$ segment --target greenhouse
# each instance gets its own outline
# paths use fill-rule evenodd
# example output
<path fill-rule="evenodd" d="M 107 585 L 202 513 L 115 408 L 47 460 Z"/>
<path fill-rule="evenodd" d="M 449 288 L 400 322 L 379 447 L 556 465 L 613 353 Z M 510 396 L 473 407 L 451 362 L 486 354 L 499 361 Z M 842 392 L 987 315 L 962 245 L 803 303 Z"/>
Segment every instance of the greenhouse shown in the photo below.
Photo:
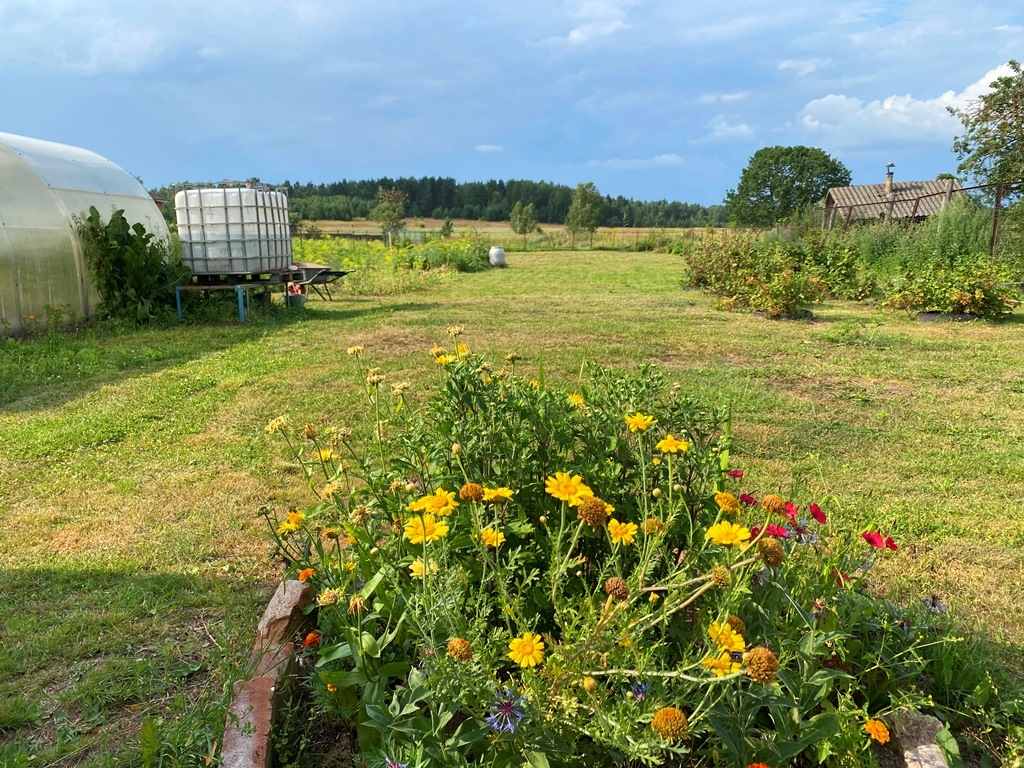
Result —
<path fill-rule="evenodd" d="M 74 218 L 83 217 L 94 205 L 106 219 L 113 210 L 123 209 L 129 222 L 139 222 L 158 237 L 168 237 L 167 227 L 153 200 L 137 179 L 118 166 L 93 152 L 79 148 L 0 132 L 0 334 L 19 330 L 46 314 L 47 308 L 58 309 L 65 315 L 83 317 L 94 312 L 99 297 L 87 274 Z"/>

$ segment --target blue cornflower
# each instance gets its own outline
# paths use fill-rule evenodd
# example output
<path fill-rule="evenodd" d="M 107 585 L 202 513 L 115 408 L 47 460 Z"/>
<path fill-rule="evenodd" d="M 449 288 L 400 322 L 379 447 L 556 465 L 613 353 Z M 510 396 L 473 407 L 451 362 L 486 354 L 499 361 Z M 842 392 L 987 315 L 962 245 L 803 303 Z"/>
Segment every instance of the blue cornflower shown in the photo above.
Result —
<path fill-rule="evenodd" d="M 927 598 L 922 598 L 922 602 L 928 610 L 936 612 L 946 612 L 948 608 L 940 602 L 939 596 L 934 594 Z"/>
<path fill-rule="evenodd" d="M 631 689 L 632 698 L 637 702 L 643 702 L 647 695 L 650 686 L 646 683 L 637 683 L 632 686 Z"/>
<path fill-rule="evenodd" d="M 516 694 L 511 690 L 506 688 L 496 701 L 490 705 L 490 714 L 485 717 L 485 722 L 499 733 L 504 732 L 512 733 L 523 716 L 524 699 Z"/>
<path fill-rule="evenodd" d="M 389 757 L 385 756 L 385 762 L 383 768 L 407 768 L 408 763 L 401 763 L 394 759 Z"/>

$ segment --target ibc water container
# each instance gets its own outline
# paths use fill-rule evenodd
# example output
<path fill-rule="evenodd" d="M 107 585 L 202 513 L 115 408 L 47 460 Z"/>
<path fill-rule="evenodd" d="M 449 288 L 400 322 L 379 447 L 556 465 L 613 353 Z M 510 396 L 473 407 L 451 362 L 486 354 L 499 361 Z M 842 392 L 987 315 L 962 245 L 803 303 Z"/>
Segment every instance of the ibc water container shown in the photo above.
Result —
<path fill-rule="evenodd" d="M 289 270 L 293 259 L 287 199 L 281 192 L 241 188 L 209 188 L 178 191 L 174 201 L 183 262 L 195 275 L 238 275 L 259 274 Z"/>

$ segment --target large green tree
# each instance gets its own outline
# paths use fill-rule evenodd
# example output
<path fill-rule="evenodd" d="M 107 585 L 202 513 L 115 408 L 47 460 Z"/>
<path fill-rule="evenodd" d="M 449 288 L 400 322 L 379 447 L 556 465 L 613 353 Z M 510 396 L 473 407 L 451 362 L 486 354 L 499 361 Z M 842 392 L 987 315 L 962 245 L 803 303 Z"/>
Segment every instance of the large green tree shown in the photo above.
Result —
<path fill-rule="evenodd" d="M 821 202 L 829 188 L 848 186 L 851 180 L 851 173 L 842 163 L 819 148 L 800 146 L 775 146 L 761 149 L 754 153 L 742 172 L 736 189 L 728 191 L 724 200 L 729 222 L 745 226 L 771 226 L 783 221 L 801 209 Z"/>
<path fill-rule="evenodd" d="M 599 225 L 601 211 L 602 197 L 593 182 L 587 182 L 578 184 L 572 198 L 565 222 L 566 229 L 572 237 L 572 247 L 575 248 L 576 239 L 578 235 L 585 232 L 589 234 L 592 242 L 594 233 Z"/>
<path fill-rule="evenodd" d="M 963 135 L 956 137 L 952 148 L 960 160 L 958 171 L 966 174 L 979 184 L 1000 183 L 1024 180 L 1024 68 L 1016 61 L 1012 59 L 1009 63 L 1010 74 L 1000 76 L 990 84 L 990 90 L 962 109 L 949 108 L 950 112 L 961 120 L 965 129 Z"/>

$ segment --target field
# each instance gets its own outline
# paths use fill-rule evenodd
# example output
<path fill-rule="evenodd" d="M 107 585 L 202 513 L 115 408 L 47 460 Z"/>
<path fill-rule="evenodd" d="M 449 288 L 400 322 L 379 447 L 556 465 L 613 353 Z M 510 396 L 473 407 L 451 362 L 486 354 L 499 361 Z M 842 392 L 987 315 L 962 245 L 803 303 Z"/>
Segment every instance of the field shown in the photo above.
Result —
<path fill-rule="evenodd" d="M 413 294 L 309 302 L 308 309 L 239 326 L 229 322 L 133 331 L 103 328 L 0 345 L 0 504 L 4 533 L 0 545 L 3 656 L 0 671 L 0 764 L 137 765 L 140 723 L 149 715 L 186 764 L 215 755 L 225 687 L 240 671 L 255 622 L 280 570 L 268 560 L 263 512 L 309 503 L 309 491 L 263 427 L 280 414 L 294 424 L 357 425 L 363 405 L 360 373 L 345 348 L 362 344 L 368 365 L 380 365 L 392 381 L 409 380 L 420 398 L 433 380 L 428 351 L 451 324 L 465 326 L 465 341 L 500 364 L 507 352 L 525 356 L 516 371 L 533 372 L 542 360 L 547 377 L 572 382 L 586 360 L 621 367 L 654 360 L 687 390 L 733 406 L 736 443 L 732 458 L 752 493 L 778 492 L 807 500 L 833 495 L 842 511 L 832 522 L 839 534 L 879 521 L 902 544 L 899 552 L 873 572 L 872 587 L 909 602 L 936 596 L 960 629 L 984 635 L 1009 666 L 1020 668 L 1016 650 L 1024 639 L 1024 607 L 1019 598 L 1024 562 L 1024 350 L 1020 343 L 1024 317 L 1019 309 L 1006 323 L 936 324 L 841 301 L 819 306 L 813 322 L 779 322 L 713 310 L 711 298 L 679 288 L 680 259 L 664 254 L 533 252 L 511 255 L 508 269 L 467 275 Z"/>

